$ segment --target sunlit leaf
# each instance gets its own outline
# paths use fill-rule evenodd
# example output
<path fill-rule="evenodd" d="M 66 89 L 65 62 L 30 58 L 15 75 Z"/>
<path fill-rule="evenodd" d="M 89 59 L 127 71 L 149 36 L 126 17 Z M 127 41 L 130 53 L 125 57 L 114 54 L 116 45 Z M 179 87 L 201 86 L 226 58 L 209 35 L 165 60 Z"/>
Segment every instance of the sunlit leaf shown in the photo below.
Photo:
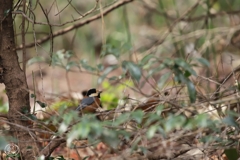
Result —
<path fill-rule="evenodd" d="M 59 127 L 58 129 L 59 133 L 65 133 L 63 132 L 67 131 L 68 125 L 66 123 L 62 122 Z"/>
<path fill-rule="evenodd" d="M 74 54 L 72 50 L 67 50 L 65 53 L 65 58 L 71 58 Z"/>
<path fill-rule="evenodd" d="M 158 127 L 155 125 L 154 125 L 150 126 L 150 127 L 147 131 L 147 138 L 151 139 L 155 134 L 157 130 Z"/>
<path fill-rule="evenodd" d="M 89 65 L 87 60 L 83 59 L 79 61 L 81 62 L 80 63 L 82 67 L 88 71 L 96 71 L 96 68 L 93 67 Z"/>
<path fill-rule="evenodd" d="M 73 67 L 79 67 L 79 64 L 77 62 L 73 61 L 69 62 L 68 62 L 66 66 L 66 70 L 68 71 L 69 70 Z"/>
<path fill-rule="evenodd" d="M 53 65 L 56 65 L 63 66 L 63 62 L 62 61 L 64 58 L 63 50 L 60 50 L 58 51 L 54 54 L 52 56 L 51 62 L 52 60 L 51 64 Z"/>
<path fill-rule="evenodd" d="M 46 59 L 43 57 L 36 56 L 32 58 L 27 61 L 27 65 L 31 65 L 35 63 L 42 62 L 46 62 Z"/>

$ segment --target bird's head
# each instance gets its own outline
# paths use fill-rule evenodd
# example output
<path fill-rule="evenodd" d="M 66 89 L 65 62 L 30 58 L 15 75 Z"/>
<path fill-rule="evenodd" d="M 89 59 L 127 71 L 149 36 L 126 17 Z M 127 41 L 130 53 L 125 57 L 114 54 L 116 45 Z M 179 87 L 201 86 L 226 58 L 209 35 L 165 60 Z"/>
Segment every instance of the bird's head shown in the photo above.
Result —
<path fill-rule="evenodd" d="M 102 91 L 97 90 L 94 88 L 89 90 L 88 89 L 87 96 L 90 97 L 96 97 L 100 98 L 100 93 L 101 95 Z"/>

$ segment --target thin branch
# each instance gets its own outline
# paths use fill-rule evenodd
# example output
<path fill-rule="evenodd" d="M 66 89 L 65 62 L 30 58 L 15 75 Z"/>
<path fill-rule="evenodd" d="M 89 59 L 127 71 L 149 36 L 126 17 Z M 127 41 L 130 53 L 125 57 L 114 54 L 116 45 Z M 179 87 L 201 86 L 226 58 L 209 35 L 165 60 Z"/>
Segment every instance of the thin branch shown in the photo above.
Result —
<path fill-rule="evenodd" d="M 59 24 L 49 23 L 51 24 L 44 22 L 38 22 L 32 19 L 23 12 L 24 11 L 18 10 L 12 11 L 12 14 L 20 14 L 24 17 L 30 22 L 34 24 L 43 25 L 48 25 L 60 27 L 65 25 L 71 23 L 75 22 L 85 17 L 97 9 L 98 1 L 99 0 L 95 1 L 97 2 L 93 8 L 93 9 L 90 10 L 86 12 L 86 13 L 79 17 L 70 21 L 69 21 Z"/>
<path fill-rule="evenodd" d="M 1 117 L 8 119 L 8 118 L 7 114 L 0 114 L 0 118 Z"/>
<path fill-rule="evenodd" d="M 54 150 L 58 147 L 63 143 L 67 141 L 63 138 L 55 138 L 50 141 L 52 142 L 49 142 L 47 146 L 43 149 L 42 150 L 40 153 L 40 155 L 44 155 L 46 159 L 47 158 L 48 158 Z"/>
<path fill-rule="evenodd" d="M 68 1 L 68 4 L 56 14 L 54 15 L 57 16 L 58 15 L 66 9 L 69 4 L 71 4 L 71 2 L 73 0 Z"/>
<path fill-rule="evenodd" d="M 123 0 L 113 5 L 104 11 L 103 12 L 102 14 L 101 13 L 97 15 L 93 16 L 88 19 L 73 25 L 66 28 L 53 33 L 52 37 L 54 38 L 61 35 L 65 34 L 77 28 L 81 27 L 94 21 L 101 18 L 102 15 L 105 16 L 111 12 L 112 11 L 124 5 L 133 1 L 135 0 Z M 47 41 L 51 38 L 50 34 L 49 36 L 46 36 L 41 39 L 39 39 L 35 42 L 31 43 L 25 45 L 26 48 L 30 48 L 36 45 L 34 44 L 37 43 L 38 45 L 43 43 Z M 17 47 L 16 50 L 20 50 L 24 47 L 21 45 Z"/>
<path fill-rule="evenodd" d="M 25 17 L 22 16 L 22 26 L 21 30 L 22 40 L 22 45 L 23 47 L 22 54 L 23 64 L 22 62 L 23 66 L 23 71 L 26 75 L 26 55 L 25 40 Z M 22 7 L 24 14 L 26 11 L 26 0 L 24 0 L 22 1 L 23 9 Z"/>
<path fill-rule="evenodd" d="M 41 4 L 40 2 L 39 4 L 46 18 L 49 25 L 50 33 L 49 37 L 50 35 L 50 43 L 51 41 L 50 46 L 50 57 L 51 61 L 50 59 L 50 66 L 52 61 L 53 47 L 53 42 L 54 44 L 53 39 L 53 32 L 51 24 L 50 26 L 50 21 L 48 17 L 47 10 L 45 13 L 43 6 Z"/>

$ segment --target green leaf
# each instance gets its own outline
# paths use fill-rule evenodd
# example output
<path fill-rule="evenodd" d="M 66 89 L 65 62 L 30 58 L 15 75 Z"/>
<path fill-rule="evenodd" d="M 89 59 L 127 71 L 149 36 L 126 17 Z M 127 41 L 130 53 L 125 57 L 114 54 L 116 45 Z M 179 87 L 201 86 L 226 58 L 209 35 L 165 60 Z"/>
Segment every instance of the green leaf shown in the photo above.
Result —
<path fill-rule="evenodd" d="M 4 16 L 7 16 L 11 10 L 12 9 L 8 9 L 4 11 Z"/>
<path fill-rule="evenodd" d="M 117 59 L 119 57 L 121 52 L 120 53 L 120 49 L 111 44 L 106 44 L 108 45 L 103 46 L 102 53 L 101 51 L 101 56 L 105 56 L 110 54 L 115 56 Z"/>
<path fill-rule="evenodd" d="M 104 69 L 104 65 L 102 64 L 98 64 L 97 67 L 98 71 L 103 71 Z"/>
<path fill-rule="evenodd" d="M 195 116 L 192 122 L 192 123 L 196 123 L 197 126 L 201 127 L 205 127 L 209 126 L 211 121 L 209 121 L 208 116 L 210 115 L 206 114 L 199 114 Z"/>
<path fill-rule="evenodd" d="M 80 122 L 77 126 L 77 127 L 75 131 L 77 131 L 80 137 L 81 136 L 83 138 L 87 138 L 91 130 L 90 124 L 89 124 L 85 122 L 81 123 Z"/>
<path fill-rule="evenodd" d="M 158 73 L 165 68 L 166 68 L 166 65 L 165 64 L 161 64 L 161 65 L 157 67 L 150 70 L 149 69 L 148 76 L 148 77 L 152 75 L 157 72 Z"/>
<path fill-rule="evenodd" d="M 68 62 L 66 66 L 66 70 L 68 71 L 73 67 L 78 67 L 79 69 L 79 64 L 77 62 L 73 61 L 69 62 Z"/>
<path fill-rule="evenodd" d="M 151 123 L 156 122 L 161 120 L 159 115 L 158 115 L 154 113 L 150 114 L 149 113 L 146 121 L 146 123 L 145 121 L 144 126 L 149 126 Z"/>
<path fill-rule="evenodd" d="M 156 108 L 156 113 L 159 117 L 160 116 L 164 108 L 164 105 L 160 104 L 162 105 L 158 105 Z"/>
<path fill-rule="evenodd" d="M 7 143 L 6 139 L 2 136 L 0 136 L 0 150 L 4 150 L 4 149 L 8 143 Z"/>
<path fill-rule="evenodd" d="M 187 84 L 188 92 L 191 103 L 194 103 L 196 100 L 196 90 L 194 85 L 190 80 L 186 82 L 188 83 Z"/>
<path fill-rule="evenodd" d="M 197 62 L 198 61 L 202 64 L 208 67 L 210 66 L 209 62 L 207 62 L 209 61 L 204 58 L 197 58 Z"/>
<path fill-rule="evenodd" d="M 123 113 L 125 114 L 121 114 L 113 123 L 114 126 L 119 126 L 121 124 L 127 122 L 125 121 L 129 121 L 130 114 L 128 113 Z"/>
<path fill-rule="evenodd" d="M 109 78 L 109 81 L 114 81 L 120 79 L 116 76 L 113 76 Z"/>
<path fill-rule="evenodd" d="M 64 57 L 67 58 L 71 58 L 74 54 L 75 53 L 71 50 L 69 50 L 65 52 Z"/>
<path fill-rule="evenodd" d="M 191 73 L 189 71 L 185 71 L 184 76 L 188 78 L 190 75 L 191 77 Z"/>
<path fill-rule="evenodd" d="M 73 119 L 75 115 L 70 112 L 65 114 L 61 117 L 63 118 L 63 122 L 67 124 L 67 125 L 70 124 Z"/>
<path fill-rule="evenodd" d="M 177 81 L 179 83 L 184 83 L 185 84 L 190 80 L 186 77 L 185 76 L 182 71 L 176 68 L 174 69 L 175 77 L 174 76 L 175 81 Z"/>
<path fill-rule="evenodd" d="M 181 115 L 177 116 L 173 115 L 170 115 L 166 120 L 165 124 L 164 122 L 165 131 L 168 132 L 174 129 L 180 129 L 184 125 L 186 121 L 186 117 L 185 117 Z"/>
<path fill-rule="evenodd" d="M 56 157 L 53 159 L 60 160 L 67 160 L 61 155 Z"/>
<path fill-rule="evenodd" d="M 88 64 L 87 60 L 83 59 L 84 60 L 80 60 L 80 63 L 82 67 L 88 71 L 92 71 L 90 72 L 95 71 L 96 71 L 96 68 L 92 67 Z"/>
<path fill-rule="evenodd" d="M 45 62 L 46 61 L 44 57 L 41 57 L 38 56 L 34 57 L 28 60 L 27 63 L 28 66 L 33 64 L 36 63 L 41 62 Z"/>
<path fill-rule="evenodd" d="M 145 65 L 150 59 L 154 57 L 154 55 L 153 54 L 149 54 L 147 55 L 143 58 L 142 59 L 140 62 L 141 65 Z"/>
<path fill-rule="evenodd" d="M 104 132 L 103 133 L 102 140 L 111 146 L 111 147 L 116 148 L 117 148 L 118 145 L 120 141 L 118 137 L 118 135 L 119 135 L 117 131 L 115 131 L 106 129 L 102 131 Z"/>
<path fill-rule="evenodd" d="M 54 54 L 52 56 L 51 62 L 52 60 L 51 64 L 56 65 L 63 66 L 64 53 L 63 55 L 64 50 L 59 50 Z"/>
<path fill-rule="evenodd" d="M 36 95 L 35 94 L 31 94 L 31 98 L 36 98 Z"/>
<path fill-rule="evenodd" d="M 98 78 L 98 84 L 101 84 L 108 74 L 114 70 L 118 68 L 118 66 L 116 65 L 112 65 L 114 66 L 110 66 L 105 69 L 101 77 Z"/>
<path fill-rule="evenodd" d="M 84 160 L 87 160 L 90 156 L 86 156 L 82 159 Z"/>
<path fill-rule="evenodd" d="M 231 148 L 229 149 L 225 149 L 224 152 L 228 160 L 238 160 L 239 156 L 238 152 L 235 148 Z"/>
<path fill-rule="evenodd" d="M 183 69 L 188 71 L 189 72 L 193 75 L 196 76 L 197 74 L 196 73 L 188 63 L 187 64 L 185 60 L 181 58 L 177 58 L 176 60 L 175 58 L 175 63 L 179 66 L 183 68 Z"/>
<path fill-rule="evenodd" d="M 44 103 L 40 101 L 35 101 L 43 108 L 45 108 L 47 105 Z"/>
<path fill-rule="evenodd" d="M 164 58 L 163 64 L 169 67 L 173 66 L 174 64 L 174 60 L 167 58 L 165 60 Z"/>
<path fill-rule="evenodd" d="M 136 121 L 136 122 L 140 124 L 142 121 L 144 114 L 145 113 L 141 110 L 138 110 L 134 112 L 131 114 L 132 119 Z"/>
<path fill-rule="evenodd" d="M 30 115 L 26 115 L 32 120 L 37 120 L 37 119 L 36 115 L 32 114 L 28 114 Z"/>
<path fill-rule="evenodd" d="M 151 139 L 155 134 L 158 128 L 156 125 L 153 125 L 148 129 L 147 134 L 147 138 Z"/>
<path fill-rule="evenodd" d="M 136 64 L 132 62 L 128 61 L 123 61 L 122 66 L 124 69 L 129 70 L 130 74 L 131 75 L 133 79 L 137 80 L 139 83 L 139 81 L 141 77 L 142 72 L 141 71 L 140 67 Z"/>
<path fill-rule="evenodd" d="M 234 127 L 238 129 L 239 129 L 239 125 L 238 124 L 232 116 L 228 116 L 226 117 L 221 121 L 226 124 Z"/>
<path fill-rule="evenodd" d="M 64 54 L 65 50 L 63 49 L 59 50 L 56 52 L 56 55 L 59 57 L 57 58 L 64 59 Z"/>
<path fill-rule="evenodd" d="M 163 74 L 159 80 L 158 83 L 158 87 L 161 88 L 163 87 L 170 76 L 172 74 L 169 72 L 164 74 Z"/>

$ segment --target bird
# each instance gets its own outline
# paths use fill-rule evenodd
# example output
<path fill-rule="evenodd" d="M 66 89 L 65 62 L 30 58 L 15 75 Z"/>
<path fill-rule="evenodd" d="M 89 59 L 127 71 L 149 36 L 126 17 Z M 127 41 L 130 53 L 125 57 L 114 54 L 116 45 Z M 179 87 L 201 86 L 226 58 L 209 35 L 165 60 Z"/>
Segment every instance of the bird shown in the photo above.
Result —
<path fill-rule="evenodd" d="M 101 107 L 102 108 L 100 99 L 100 95 L 102 92 L 103 91 L 99 91 L 94 88 L 88 90 L 86 95 L 82 100 L 76 110 L 76 111 L 80 111 L 81 115 L 83 113 L 95 113 L 97 108 Z"/>

